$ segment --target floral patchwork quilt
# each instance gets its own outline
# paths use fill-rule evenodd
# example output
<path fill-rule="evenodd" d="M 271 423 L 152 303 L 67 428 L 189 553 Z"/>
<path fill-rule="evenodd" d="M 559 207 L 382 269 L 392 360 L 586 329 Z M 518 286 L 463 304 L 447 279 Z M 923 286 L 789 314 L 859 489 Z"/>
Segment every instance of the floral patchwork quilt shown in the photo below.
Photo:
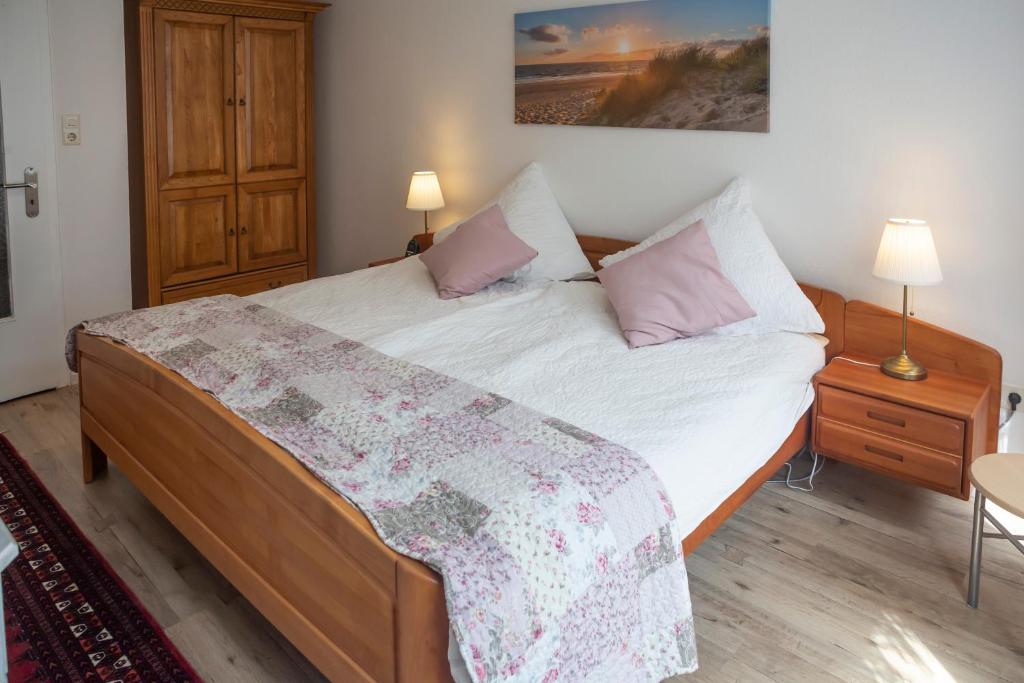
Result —
<path fill-rule="evenodd" d="M 474 681 L 572 682 L 581 681 L 656 681 L 697 668 L 692 615 L 678 525 L 662 484 L 641 456 L 596 435 L 450 377 L 387 355 L 231 294 L 109 316 L 82 324 L 86 333 L 111 338 L 163 364 L 209 394 L 298 459 L 313 474 L 363 512 L 389 548 L 434 567 L 443 577 L 450 624 Z M 74 364 L 74 329 L 69 335 L 69 363 Z"/>

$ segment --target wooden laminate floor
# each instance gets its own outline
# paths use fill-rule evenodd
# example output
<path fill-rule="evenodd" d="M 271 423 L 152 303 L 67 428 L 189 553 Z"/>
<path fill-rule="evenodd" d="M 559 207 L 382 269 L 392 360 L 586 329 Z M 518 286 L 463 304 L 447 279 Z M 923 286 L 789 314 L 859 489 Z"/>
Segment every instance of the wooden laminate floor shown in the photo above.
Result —
<path fill-rule="evenodd" d="M 1002 541 L 986 541 L 980 610 L 970 610 L 964 602 L 972 505 L 895 482 L 846 466 L 829 462 L 811 495 L 772 485 L 761 490 L 687 561 L 702 668 L 685 681 L 1024 681 L 1024 558 Z M 73 387 L 0 404 L 0 427 L 74 519 L 161 624 L 186 657 L 208 681 L 315 681 L 323 678 L 113 467 L 109 473 L 88 487 L 80 482 L 78 392 Z"/>

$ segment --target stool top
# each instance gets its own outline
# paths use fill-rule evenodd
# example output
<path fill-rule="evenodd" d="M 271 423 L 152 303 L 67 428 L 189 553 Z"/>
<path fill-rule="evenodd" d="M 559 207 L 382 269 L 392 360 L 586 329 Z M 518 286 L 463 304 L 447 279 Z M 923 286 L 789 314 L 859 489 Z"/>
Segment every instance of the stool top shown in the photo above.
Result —
<path fill-rule="evenodd" d="M 975 487 L 981 491 L 984 496 L 990 499 L 1004 509 L 1020 517 L 1024 517 L 1024 454 L 989 454 L 975 460 L 971 467 L 970 477 Z"/>

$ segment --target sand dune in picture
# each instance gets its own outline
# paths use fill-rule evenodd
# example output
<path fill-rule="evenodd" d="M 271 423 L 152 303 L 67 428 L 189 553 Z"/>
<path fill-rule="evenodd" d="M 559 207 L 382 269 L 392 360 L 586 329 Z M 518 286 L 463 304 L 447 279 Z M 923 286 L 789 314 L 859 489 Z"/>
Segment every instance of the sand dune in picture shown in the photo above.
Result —
<path fill-rule="evenodd" d="M 764 35 L 743 42 L 728 53 L 696 44 L 661 52 L 645 63 L 563 65 L 566 75 L 545 76 L 542 72 L 532 79 L 526 70 L 517 71 L 515 121 L 520 123 L 767 132 L 769 120 L 769 36 Z M 598 67 L 606 69 L 604 73 L 585 73 Z"/>

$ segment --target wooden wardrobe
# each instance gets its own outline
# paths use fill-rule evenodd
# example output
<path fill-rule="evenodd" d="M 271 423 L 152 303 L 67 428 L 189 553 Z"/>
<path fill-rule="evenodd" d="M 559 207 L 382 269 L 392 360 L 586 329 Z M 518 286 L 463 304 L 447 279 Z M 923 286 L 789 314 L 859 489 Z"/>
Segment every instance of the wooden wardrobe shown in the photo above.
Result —
<path fill-rule="evenodd" d="M 247 295 L 314 277 L 315 253 L 312 20 L 325 4 L 295 0 L 125 0 L 125 15 L 133 305 L 143 307 L 223 293 Z"/>

